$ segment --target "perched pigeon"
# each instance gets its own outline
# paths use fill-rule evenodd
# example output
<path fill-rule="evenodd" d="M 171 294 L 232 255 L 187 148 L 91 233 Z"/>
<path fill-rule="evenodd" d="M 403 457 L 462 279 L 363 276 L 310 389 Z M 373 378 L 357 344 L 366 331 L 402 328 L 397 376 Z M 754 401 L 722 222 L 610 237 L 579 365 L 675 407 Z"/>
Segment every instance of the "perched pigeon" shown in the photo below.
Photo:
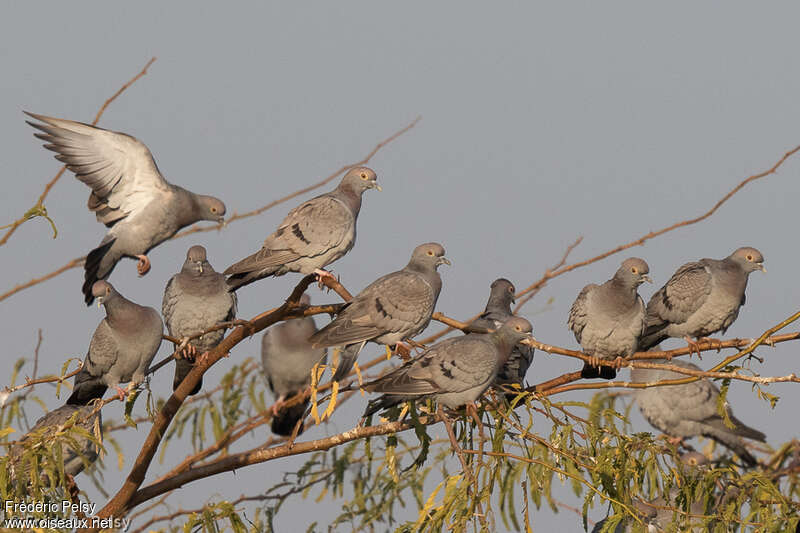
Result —
<path fill-rule="evenodd" d="M 390 346 L 412 337 L 424 330 L 430 322 L 442 285 L 441 278 L 437 270 L 438 266 L 451 263 L 444 255 L 445 249 L 438 243 L 427 243 L 416 247 L 407 266 L 401 270 L 386 275 L 373 282 L 346 304 L 335 319 L 309 339 L 314 347 L 346 346 L 340 355 L 340 360 L 333 378 L 337 382 L 349 373 L 360 351 L 368 340 Z"/>
<path fill-rule="evenodd" d="M 613 379 L 616 375 L 616 370 L 606 366 L 598 368 L 597 361 L 615 359 L 620 366 L 624 359 L 635 353 L 644 327 L 645 306 L 642 299 L 636 291 L 643 281 L 653 282 L 648 275 L 649 267 L 644 260 L 637 258 L 630 258 L 623 261 L 613 278 L 601 285 L 590 284 L 584 287 L 573 304 L 569 314 L 568 325 L 581 345 L 583 351 L 595 359 L 592 364 L 586 363 L 581 373 L 583 378 L 597 378 Z"/>
<path fill-rule="evenodd" d="M 324 348 L 313 348 L 307 339 L 318 330 L 312 316 L 290 320 L 274 325 L 266 330 L 262 338 L 262 360 L 264 374 L 271 390 L 276 397 L 276 403 L 273 408 L 272 433 L 286 436 L 291 435 L 297 423 L 303 416 L 308 404 L 308 400 L 287 408 L 281 405 L 284 400 L 293 396 L 307 388 L 311 381 L 311 369 L 318 363 L 326 363 L 328 351 Z M 311 300 L 305 293 L 299 303 L 307 306 Z"/>
<path fill-rule="evenodd" d="M 666 284 L 653 295 L 647 306 L 645 330 L 638 350 L 648 350 L 668 338 L 684 338 L 692 345 L 691 337 L 701 338 L 719 331 L 725 332 L 736 319 L 740 308 L 745 302 L 745 291 L 749 274 L 756 270 L 766 271 L 763 265 L 764 258 L 758 250 L 748 247 L 741 247 L 723 260 L 705 259 L 688 263 L 679 268 Z"/>
<path fill-rule="evenodd" d="M 227 268 L 224 273 L 228 277 L 228 286 L 233 290 L 269 276 L 279 276 L 289 272 L 298 272 L 306 275 L 314 273 L 321 277 L 332 275 L 322 269 L 343 256 L 353 247 L 356 237 L 356 224 L 361 206 L 363 192 L 369 189 L 379 189 L 375 172 L 367 167 L 356 167 L 347 172 L 338 186 L 332 191 L 307 201 L 290 211 L 277 230 L 268 237 L 259 251 Z"/>
<path fill-rule="evenodd" d="M 505 321 L 514 316 L 511 309 L 511 305 L 515 300 L 515 286 L 505 278 L 499 278 L 491 284 L 490 296 L 483 313 L 465 329 L 465 333 L 479 332 L 483 329 L 495 330 L 500 328 Z M 527 345 L 517 345 L 513 349 L 510 356 L 499 372 L 495 381 L 495 385 L 523 385 L 525 376 L 534 356 L 534 349 Z"/>
<path fill-rule="evenodd" d="M 75 476 L 96 460 L 98 453 L 96 443 L 85 434 L 94 435 L 95 423 L 100 431 L 100 438 L 102 438 L 102 419 L 100 410 L 93 414 L 94 406 L 80 406 L 67 404 L 49 412 L 39 418 L 32 429 L 9 452 L 12 468 L 19 463 L 24 453 L 30 445 L 27 441 L 34 435 L 41 438 L 39 442 L 47 443 L 52 441 L 55 433 L 60 433 L 68 427 L 82 428 L 84 433 L 68 429 L 69 438 L 60 439 L 65 474 Z M 25 472 L 29 471 L 30 465 L 26 465 Z"/>
<path fill-rule="evenodd" d="M 207 260 L 206 250 L 203 246 L 195 245 L 188 250 L 186 259 L 180 272 L 172 277 L 166 285 L 162 303 L 162 313 L 170 335 L 178 338 L 182 338 L 235 318 L 237 301 L 236 295 L 227 290 L 224 276 L 216 272 Z M 195 355 L 205 353 L 218 345 L 224 337 L 225 330 L 221 329 L 207 333 L 201 337 L 189 340 L 184 353 L 185 358 L 177 359 L 173 384 L 173 391 L 177 388 L 192 368 Z M 195 395 L 202 387 L 202 379 L 190 393 Z"/>
<path fill-rule="evenodd" d="M 764 442 L 767 438 L 763 433 L 745 425 L 734 416 L 730 407 L 726 402 L 725 408 L 731 421 L 736 427 L 732 429 L 726 426 L 723 418 L 718 411 L 719 389 L 706 378 L 686 384 L 643 388 L 636 391 L 636 400 L 643 415 L 652 426 L 666 434 L 680 439 L 698 436 L 710 438 L 729 448 L 747 464 L 751 466 L 757 464 L 756 460 L 745 447 L 742 437 Z M 638 383 L 651 383 L 666 380 L 686 378 L 686 375 L 666 370 L 634 368 L 631 373 L 631 381 Z M 691 369 L 700 370 L 697 366 L 689 362 L 673 359 L 670 364 Z M 665 362 L 662 360 L 653 360 L 652 362 Z"/>
<path fill-rule="evenodd" d="M 363 386 L 364 390 L 385 394 L 379 398 L 370 402 L 364 417 L 404 401 L 433 397 L 441 404 L 453 409 L 476 400 L 490 387 L 515 345 L 522 340 L 531 337 L 532 326 L 525 318 L 513 317 L 505 321 L 501 328 L 489 334 L 473 334 L 447 339 L 431 347 L 422 354 L 386 375 Z"/>
<path fill-rule="evenodd" d="M 146 370 L 156 354 L 162 341 L 163 324 L 160 316 L 153 308 L 140 306 L 124 298 L 107 281 L 97 281 L 92 288 L 92 296 L 105 306 L 107 315 L 98 326 L 92 338 L 83 368 L 76 376 L 72 394 L 66 402 L 71 405 L 85 405 L 91 400 L 102 397 L 108 387 L 116 388 L 122 400 L 126 392 L 119 387 L 119 383 L 130 382 L 128 392 L 144 381 Z"/>
<path fill-rule="evenodd" d="M 85 281 L 82 288 L 87 304 L 91 304 L 93 283 L 108 277 L 121 257 L 139 258 L 138 271 L 143 276 L 151 267 L 146 255 L 151 249 L 171 237 L 180 229 L 201 220 L 222 221 L 226 208 L 222 201 L 214 197 L 198 195 L 167 182 L 160 173 L 148 148 L 134 137 L 78 122 L 26 113 L 42 123 L 28 122 L 33 127 L 43 132 L 34 135 L 47 142 L 45 148 L 57 152 L 56 159 L 64 163 L 78 178 L 92 189 L 88 202 L 88 209 L 95 212 L 97 220 L 110 228 L 98 247 L 88 254 L 85 264 Z"/>
<path fill-rule="evenodd" d="M 670 501 L 666 501 L 662 496 L 648 502 L 638 500 L 634 500 L 632 507 L 646 527 L 646 531 L 654 533 L 664 531 L 685 531 L 690 527 L 698 524 L 686 523 L 687 519 L 683 514 L 672 509 L 682 509 L 681 505 L 675 501 L 679 491 L 673 486 L 669 494 Z M 688 452 L 681 455 L 680 459 L 687 478 L 695 478 L 703 473 L 709 462 L 707 458 L 698 452 Z M 627 516 L 613 529 L 614 533 L 633 533 L 634 529 L 634 521 Z M 693 499 L 688 512 L 694 515 L 705 515 L 705 505 L 703 499 Z M 609 517 L 596 523 L 591 533 L 601 533 Z M 684 529 L 673 529 L 679 525 Z"/>

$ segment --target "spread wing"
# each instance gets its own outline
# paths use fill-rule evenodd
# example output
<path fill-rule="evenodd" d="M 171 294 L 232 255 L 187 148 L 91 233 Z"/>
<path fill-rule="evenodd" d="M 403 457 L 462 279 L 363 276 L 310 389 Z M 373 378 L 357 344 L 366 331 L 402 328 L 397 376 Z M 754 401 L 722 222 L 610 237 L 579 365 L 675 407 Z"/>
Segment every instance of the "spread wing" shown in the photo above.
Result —
<path fill-rule="evenodd" d="M 63 163 L 84 183 L 92 189 L 88 204 L 89 209 L 96 212 L 97 220 L 108 226 L 129 215 L 138 213 L 156 197 L 170 192 L 170 187 L 159 171 L 150 151 L 143 143 L 128 135 L 107 130 L 79 122 L 26 113 L 41 123 L 28 121 L 28 124 L 44 133 L 35 133 L 36 137 L 46 141 L 44 147 L 57 153 L 56 158 Z"/>

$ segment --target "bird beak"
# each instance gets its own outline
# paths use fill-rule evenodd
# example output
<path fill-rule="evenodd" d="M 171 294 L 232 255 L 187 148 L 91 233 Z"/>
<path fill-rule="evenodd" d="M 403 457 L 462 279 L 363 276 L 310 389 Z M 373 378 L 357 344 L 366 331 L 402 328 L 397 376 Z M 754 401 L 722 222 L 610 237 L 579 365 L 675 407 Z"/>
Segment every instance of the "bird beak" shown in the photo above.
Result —
<path fill-rule="evenodd" d="M 438 266 L 443 264 L 452 265 L 451 261 L 449 260 L 445 257 L 441 257 L 437 260 L 436 265 Z"/>
<path fill-rule="evenodd" d="M 221 224 L 223 224 L 225 220 L 224 217 L 225 216 L 220 216 L 216 218 L 216 221 Z"/>
<path fill-rule="evenodd" d="M 764 273 L 768 272 L 767 271 L 766 267 L 762 264 L 764 263 L 758 263 L 758 266 L 760 270 Z"/>
<path fill-rule="evenodd" d="M 653 280 L 647 275 L 643 275 L 642 278 L 642 280 L 647 282 L 649 283 L 653 283 Z"/>
<path fill-rule="evenodd" d="M 99 309 L 102 305 L 104 300 L 104 297 L 103 296 L 99 296 L 96 298 L 97 302 L 97 306 Z"/>
<path fill-rule="evenodd" d="M 201 262 L 198 262 L 197 265 L 199 273 L 202 274 L 203 272 L 203 266 Z"/>
<path fill-rule="evenodd" d="M 516 303 L 516 296 L 514 295 L 513 294 L 511 299 L 512 303 Z"/>
<path fill-rule="evenodd" d="M 372 187 L 380 192 L 382 191 L 382 188 L 376 182 L 372 182 Z"/>

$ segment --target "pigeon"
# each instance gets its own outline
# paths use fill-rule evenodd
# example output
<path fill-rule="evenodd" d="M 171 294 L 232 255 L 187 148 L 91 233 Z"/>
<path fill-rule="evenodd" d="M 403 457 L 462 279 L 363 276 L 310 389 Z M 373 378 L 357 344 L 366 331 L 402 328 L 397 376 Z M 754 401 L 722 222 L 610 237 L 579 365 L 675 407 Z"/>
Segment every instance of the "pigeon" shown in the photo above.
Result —
<path fill-rule="evenodd" d="M 297 272 L 307 275 L 315 272 L 319 279 L 333 275 L 321 269 L 345 255 L 354 245 L 356 237 L 356 224 L 362 201 L 362 193 L 369 189 L 381 190 L 374 171 L 366 167 L 356 167 L 347 172 L 340 183 L 334 190 L 311 199 L 291 210 L 275 232 L 268 237 L 259 251 L 227 268 L 224 273 L 228 278 L 228 286 L 233 291 L 265 277 L 282 275 L 288 272 Z"/>
<path fill-rule="evenodd" d="M 186 259 L 180 272 L 171 277 L 166 286 L 162 303 L 162 312 L 169 334 L 178 338 L 182 338 L 235 318 L 237 307 L 237 296 L 227 290 L 224 275 L 216 272 L 207 260 L 207 252 L 203 246 L 197 245 L 189 248 Z M 184 357 L 176 360 L 173 390 L 177 388 L 193 367 L 193 361 L 196 355 L 205 353 L 217 346 L 224 339 L 225 329 L 220 329 L 206 333 L 201 337 L 190 340 L 183 351 Z M 196 394 L 202 386 L 202 379 L 189 394 Z"/>
<path fill-rule="evenodd" d="M 102 437 L 102 419 L 100 410 L 93 414 L 94 406 L 80 406 L 67 404 L 45 414 L 37 420 L 33 428 L 20 440 L 19 444 L 13 446 L 9 453 L 12 469 L 22 460 L 22 456 L 31 444 L 27 441 L 36 434 L 38 442 L 47 443 L 53 441 L 55 433 L 60 433 L 69 427 L 81 428 L 86 434 L 76 431 L 69 431 L 67 438 L 59 438 L 64 467 L 64 473 L 71 476 L 76 476 L 96 460 L 98 452 L 96 443 L 85 434 L 95 435 L 95 423 L 100 431 L 100 441 Z M 29 473 L 30 464 L 22 468 Z"/>
<path fill-rule="evenodd" d="M 384 393 L 381 397 L 370 402 L 364 416 L 369 416 L 380 410 L 385 409 L 405 401 L 431 397 L 436 399 L 438 403 L 452 409 L 475 401 L 491 386 L 515 345 L 522 340 L 531 338 L 532 326 L 525 318 L 513 317 L 504 322 L 501 328 L 489 334 L 471 334 L 447 339 L 432 346 L 419 356 L 378 379 L 363 385 L 363 389 L 369 392 Z"/>
<path fill-rule="evenodd" d="M 683 338 L 692 346 L 697 346 L 690 337 L 701 338 L 719 331 L 725 332 L 736 319 L 740 308 L 745 302 L 745 291 L 750 273 L 756 270 L 766 271 L 762 254 L 754 248 L 744 247 L 738 249 L 725 259 L 717 260 L 707 258 L 685 264 L 679 268 L 666 284 L 653 295 L 647 306 L 645 332 L 640 342 L 639 350 L 646 351 L 668 338 Z"/>
<path fill-rule="evenodd" d="M 735 428 L 726 427 L 723 417 L 718 413 L 719 390 L 710 380 L 704 378 L 687 384 L 652 387 L 636 390 L 636 400 L 642 414 L 653 427 L 670 436 L 681 439 L 697 436 L 710 438 L 732 450 L 748 466 L 756 465 L 757 461 L 746 448 L 742 437 L 765 442 L 766 436 L 761 432 L 747 426 L 736 418 L 726 401 L 725 410 Z M 631 381 L 638 383 L 652 383 L 665 380 L 686 378 L 686 375 L 667 370 L 635 368 L 631 370 Z M 697 366 L 689 362 L 672 359 L 671 364 L 685 368 L 700 370 Z M 666 362 L 663 360 L 653 360 L 652 362 Z"/>
<path fill-rule="evenodd" d="M 583 288 L 571 308 L 568 320 L 568 325 L 584 352 L 593 358 L 592 363 L 586 363 L 581 373 L 582 377 L 612 379 L 616 376 L 616 369 L 604 365 L 598 369 L 597 361 L 615 359 L 616 365 L 621 365 L 624 359 L 635 353 L 644 327 L 645 307 L 642 299 L 636 291 L 644 281 L 651 282 L 648 264 L 640 258 L 630 258 L 623 261 L 613 278 L 601 285 L 590 284 Z"/>
<path fill-rule="evenodd" d="M 297 423 L 304 415 L 309 402 L 306 400 L 288 408 L 281 406 L 285 399 L 293 396 L 307 388 L 311 382 L 311 370 L 317 364 L 324 364 L 327 359 L 327 350 L 323 348 L 313 348 L 307 339 L 318 330 L 314 320 L 311 316 L 281 322 L 267 329 L 262 338 L 262 355 L 263 371 L 271 390 L 276 397 L 276 403 L 273 407 L 272 432 L 278 435 L 288 436 L 292 434 Z M 300 305 L 309 305 L 310 299 L 305 293 L 300 301 Z"/>
<path fill-rule="evenodd" d="M 699 524 L 685 523 L 687 518 L 684 514 L 676 512 L 672 509 L 683 509 L 681 505 L 675 500 L 679 490 L 674 485 L 669 492 L 669 501 L 659 497 L 647 502 L 635 498 L 631 507 L 646 527 L 645 531 L 654 533 L 664 531 L 679 531 L 673 527 L 679 525 L 683 527 L 680 531 L 686 531 L 688 527 Z M 684 465 L 682 469 L 688 479 L 695 479 L 704 472 L 710 461 L 703 455 L 697 452 L 688 452 L 680 455 L 680 462 Z M 617 533 L 631 533 L 635 531 L 634 527 L 635 521 L 626 515 L 618 524 L 613 531 Z M 705 515 L 705 502 L 701 499 L 694 499 L 689 508 L 689 513 L 695 515 Z M 609 519 L 605 518 L 594 525 L 591 533 L 600 533 Z M 674 523 L 677 518 L 678 524 Z"/>
<path fill-rule="evenodd" d="M 495 330 L 500 328 L 505 321 L 514 316 L 511 309 L 511 305 L 515 300 L 515 286 L 505 278 L 499 278 L 492 283 L 490 289 L 490 296 L 483 313 L 464 330 L 465 333 L 482 332 L 486 330 Z M 513 348 L 509 358 L 499 371 L 494 384 L 498 386 L 509 385 L 523 385 L 525 376 L 534 356 L 534 349 L 527 345 L 518 345 Z"/>
<path fill-rule="evenodd" d="M 159 349 L 162 340 L 163 322 L 155 309 L 138 305 L 128 300 L 118 293 L 111 284 L 105 281 L 97 281 L 92 288 L 92 294 L 106 309 L 106 316 L 97 327 L 91 340 L 88 352 L 81 370 L 75 377 L 73 391 L 66 403 L 72 405 L 85 405 L 93 399 L 101 398 L 108 387 L 116 388 L 121 399 L 144 380 L 145 372 Z M 120 388 L 119 383 L 130 382 L 127 391 Z"/>
<path fill-rule="evenodd" d="M 394 345 L 423 331 L 429 324 L 443 283 L 437 269 L 442 264 L 452 264 L 445 256 L 445 249 L 439 243 L 426 243 L 415 248 L 408 264 L 401 270 L 386 275 L 370 284 L 345 305 L 336 318 L 309 339 L 314 347 L 344 346 L 333 380 L 340 381 L 349 373 L 360 351 L 368 340 L 389 346 Z"/>
<path fill-rule="evenodd" d="M 93 302 L 92 287 L 96 281 L 108 278 L 118 261 L 124 256 L 139 259 L 137 268 L 140 275 L 145 275 L 151 266 L 146 254 L 153 248 L 171 237 L 180 229 L 201 220 L 221 222 L 226 210 L 224 203 L 217 198 L 195 194 L 178 186 L 168 183 L 161 174 L 149 149 L 137 139 L 128 135 L 73 121 L 26 113 L 38 122 L 27 121 L 33 127 L 43 132 L 34 135 L 47 142 L 44 147 L 57 153 L 55 157 L 75 173 L 76 177 L 92 189 L 88 202 L 88 209 L 94 212 L 98 221 L 110 228 L 98 247 L 89 253 L 85 262 L 85 280 L 82 289 L 87 305 Z"/>

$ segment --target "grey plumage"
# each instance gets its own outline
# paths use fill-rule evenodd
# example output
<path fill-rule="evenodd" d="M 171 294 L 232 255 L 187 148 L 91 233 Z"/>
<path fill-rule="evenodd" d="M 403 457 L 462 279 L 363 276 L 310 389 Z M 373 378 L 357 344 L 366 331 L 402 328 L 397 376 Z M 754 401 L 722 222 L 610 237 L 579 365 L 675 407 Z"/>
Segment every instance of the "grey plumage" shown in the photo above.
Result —
<path fill-rule="evenodd" d="M 347 253 L 354 245 L 356 237 L 356 224 L 362 201 L 362 193 L 369 189 L 379 189 L 375 172 L 367 167 L 356 167 L 347 172 L 340 183 L 334 190 L 311 199 L 291 210 L 276 231 L 268 237 L 259 251 L 227 268 L 224 273 L 227 277 L 231 291 L 268 276 L 279 276 L 289 272 L 298 272 L 303 274 L 320 273 L 322 269 Z"/>
<path fill-rule="evenodd" d="M 763 433 L 747 426 L 735 417 L 729 405 L 725 405 L 726 412 L 736 428 L 728 428 L 718 411 L 719 389 L 708 379 L 704 378 L 697 381 L 685 384 L 644 388 L 637 391 L 636 400 L 645 419 L 658 430 L 673 437 L 684 438 L 699 436 L 710 438 L 729 448 L 747 464 L 752 466 L 756 464 L 756 460 L 746 448 L 742 437 L 763 442 L 767 439 Z M 632 381 L 638 383 L 651 383 L 666 380 L 685 378 L 684 374 L 666 370 L 634 368 L 631 372 Z M 691 369 L 700 370 L 697 366 L 688 362 L 673 359 L 670 364 Z"/>
<path fill-rule="evenodd" d="M 447 339 L 431 347 L 418 357 L 408 362 L 384 376 L 363 386 L 364 390 L 385 394 L 379 398 L 370 402 L 364 416 L 368 416 L 378 411 L 404 401 L 432 397 L 449 408 L 455 408 L 474 401 L 480 397 L 494 381 L 500 369 L 517 343 L 531 336 L 532 326 L 525 318 L 511 317 L 497 330 L 488 334 L 473 334 Z"/>
<path fill-rule="evenodd" d="M 79 406 L 67 404 L 47 413 L 39 418 L 31 430 L 14 446 L 9 451 L 10 464 L 12 469 L 12 477 L 19 467 L 23 455 L 31 445 L 31 439 L 35 436 L 38 442 L 46 443 L 52 449 L 52 444 L 55 439 L 60 443 L 65 473 L 74 477 L 97 459 L 97 445 L 88 435 L 95 435 L 95 423 L 100 431 L 100 438 L 102 438 L 102 419 L 100 411 L 92 415 L 95 406 Z M 25 464 L 22 468 L 27 474 L 30 470 L 30 464 Z M 67 435 L 53 436 L 66 430 Z M 75 427 L 75 430 L 67 430 L 67 427 Z"/>
<path fill-rule="evenodd" d="M 648 303 L 645 330 L 639 349 L 643 351 L 648 350 L 668 338 L 704 337 L 719 331 L 725 332 L 736 319 L 740 308 L 745 302 L 745 291 L 750 273 L 756 270 L 764 271 L 762 254 L 754 248 L 743 247 L 738 249 L 725 259 L 719 260 L 705 258 L 695 262 L 687 263 L 680 267 L 665 285 L 656 292 Z"/>
<path fill-rule="evenodd" d="M 483 313 L 464 330 L 465 333 L 480 332 L 488 329 L 495 330 L 500 328 L 504 322 L 514 316 L 511 309 L 511 305 L 515 300 L 515 286 L 505 278 L 499 278 L 492 283 L 490 289 L 490 295 Z M 499 371 L 494 385 L 523 385 L 526 373 L 532 362 L 534 354 L 534 347 L 518 344 L 513 349 L 508 359 Z"/>
<path fill-rule="evenodd" d="M 333 379 L 337 381 L 345 377 L 352 367 L 363 345 L 370 341 L 390 346 L 414 336 L 424 330 L 430 321 L 443 283 L 437 269 L 442 264 L 450 264 L 443 247 L 437 243 L 426 243 L 415 248 L 408 264 L 401 270 L 385 275 L 369 285 L 344 306 L 336 318 L 309 339 L 315 347 L 345 346 L 340 355 L 339 363 Z"/>
<path fill-rule="evenodd" d="M 186 259 L 180 272 L 171 277 L 166 286 L 162 302 L 162 313 L 170 335 L 181 338 L 235 318 L 237 302 L 236 295 L 227 290 L 224 275 L 216 272 L 208 261 L 206 249 L 196 244 L 188 250 Z M 190 340 L 187 345 L 191 354 L 202 354 L 216 347 L 224 339 L 225 329 L 220 329 Z M 181 358 L 176 360 L 173 390 L 177 388 L 192 368 L 193 364 L 188 358 Z M 195 395 L 202 386 L 202 379 L 190 393 Z"/>
<path fill-rule="evenodd" d="M 144 379 L 146 370 L 157 352 L 162 340 L 163 324 L 160 316 L 153 308 L 140 306 L 126 299 L 115 290 L 111 284 L 105 281 L 97 281 L 92 288 L 92 295 L 105 306 L 106 316 L 97 327 L 91 340 L 88 352 L 81 370 L 75 377 L 73 391 L 67 403 L 73 405 L 85 405 L 93 399 L 101 398 L 108 387 L 117 388 L 122 397 L 123 393 L 119 383 L 130 382 L 129 390 L 139 385 Z"/>
<path fill-rule="evenodd" d="M 598 360 L 614 360 L 621 361 L 636 352 L 638 343 L 644 328 L 645 307 L 642 299 L 636 291 L 643 281 L 650 281 L 648 264 L 640 258 L 629 258 L 624 261 L 613 277 L 602 285 L 591 284 L 584 287 L 571 307 L 568 319 L 568 325 L 585 353 Z M 611 367 L 603 366 L 598 370 L 597 366 L 586 363 L 582 371 L 582 377 L 587 378 L 601 377 L 607 379 L 613 379 L 617 372 Z"/>
<path fill-rule="evenodd" d="M 85 264 L 85 281 L 82 288 L 87 305 L 93 301 L 92 288 L 95 281 L 107 278 L 121 257 L 140 258 L 139 273 L 144 274 L 149 268 L 148 251 L 171 237 L 181 228 L 202 220 L 221 221 L 225 213 L 225 204 L 218 199 L 210 196 L 198 195 L 166 181 L 159 171 L 150 151 L 143 143 L 131 136 L 82 123 L 30 113 L 26 113 L 40 123 L 27 121 L 33 127 L 43 132 L 34 135 L 47 142 L 44 147 L 57 153 L 55 157 L 75 173 L 76 177 L 92 189 L 87 207 L 96 214 L 97 220 L 110 228 L 98 247 L 88 254 Z"/>
<path fill-rule="evenodd" d="M 262 338 L 261 354 L 264 374 L 278 404 L 302 391 L 311 384 L 311 371 L 315 364 L 324 364 L 327 360 L 327 348 L 314 348 L 308 340 L 318 329 L 312 316 L 287 321 L 276 324 L 267 329 Z M 286 436 L 291 435 L 297 423 L 304 414 L 309 402 L 307 400 L 291 407 L 278 407 L 273 414 L 272 423 L 272 433 Z M 310 301 L 308 295 L 303 295 L 300 303 L 307 306 Z"/>

